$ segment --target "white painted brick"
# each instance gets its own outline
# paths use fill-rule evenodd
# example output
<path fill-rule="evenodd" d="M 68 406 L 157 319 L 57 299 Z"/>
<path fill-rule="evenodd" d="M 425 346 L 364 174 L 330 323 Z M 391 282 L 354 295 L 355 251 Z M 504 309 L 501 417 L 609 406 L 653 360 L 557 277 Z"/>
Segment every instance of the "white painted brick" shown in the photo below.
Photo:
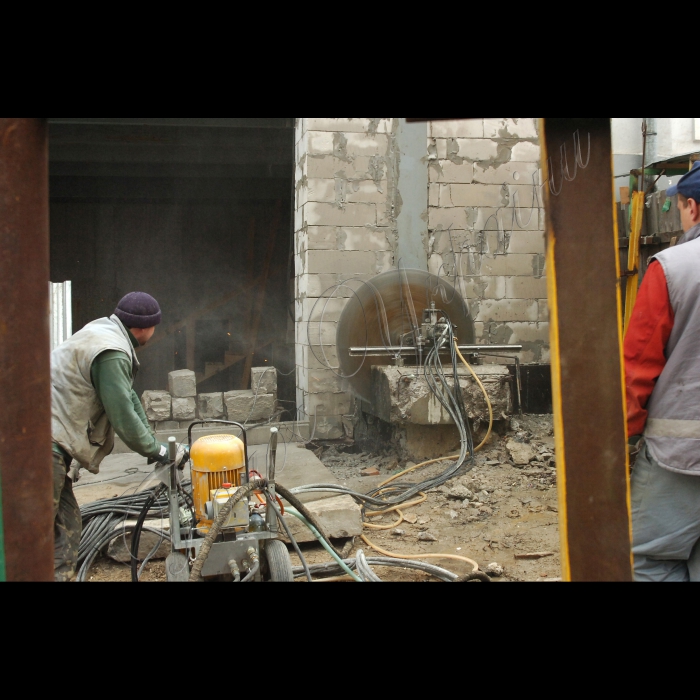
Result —
<path fill-rule="evenodd" d="M 483 119 L 460 119 L 462 120 L 440 121 L 433 121 L 430 125 L 430 134 L 436 138 L 483 138 L 484 133 Z"/>
<path fill-rule="evenodd" d="M 351 203 L 346 204 L 344 208 L 340 209 L 333 204 L 318 202 L 311 202 L 304 206 L 304 219 L 310 226 L 361 226 L 377 224 L 377 209 L 375 204 Z"/>
<path fill-rule="evenodd" d="M 484 136 L 487 138 L 537 138 L 538 136 L 536 124 L 538 119 L 532 118 L 520 118 L 516 119 L 508 118 L 501 118 L 497 119 L 484 119 Z"/>
<path fill-rule="evenodd" d="M 479 312 L 476 320 L 486 322 L 502 322 L 525 321 L 537 322 L 538 316 L 538 306 L 537 301 L 532 300 L 514 299 L 506 299 L 502 300 L 482 300 L 479 306 Z"/>
<path fill-rule="evenodd" d="M 547 299 L 547 283 L 546 278 L 523 277 L 510 277 L 506 278 L 506 297 L 512 299 Z"/>
<path fill-rule="evenodd" d="M 306 144 L 306 149 L 309 154 L 329 155 L 333 153 L 334 149 L 333 134 L 329 132 L 323 132 L 311 131 L 307 133 Z"/>

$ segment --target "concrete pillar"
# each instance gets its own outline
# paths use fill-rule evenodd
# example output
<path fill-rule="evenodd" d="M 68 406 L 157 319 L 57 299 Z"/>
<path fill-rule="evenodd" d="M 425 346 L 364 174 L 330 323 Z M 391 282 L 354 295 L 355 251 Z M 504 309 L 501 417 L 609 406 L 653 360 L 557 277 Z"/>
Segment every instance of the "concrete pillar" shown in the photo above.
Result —
<path fill-rule="evenodd" d="M 2 484 L 2 507 L 7 581 L 53 581 L 53 514 L 51 448 L 51 411 L 49 337 L 48 133 L 45 119 L 0 118 L 0 297 L 4 303 L 0 318 L 0 472 Z"/>

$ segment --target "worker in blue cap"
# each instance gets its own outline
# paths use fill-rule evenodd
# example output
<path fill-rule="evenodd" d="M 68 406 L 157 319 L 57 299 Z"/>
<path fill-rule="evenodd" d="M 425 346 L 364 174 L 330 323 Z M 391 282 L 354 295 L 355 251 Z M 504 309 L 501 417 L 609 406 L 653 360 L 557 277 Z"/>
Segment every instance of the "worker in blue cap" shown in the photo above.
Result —
<path fill-rule="evenodd" d="M 676 196 L 684 234 L 675 245 L 653 257 L 643 280 L 625 339 L 625 357 L 629 438 L 639 449 L 632 476 L 632 508 L 634 568 L 636 581 L 700 581 L 700 161 L 677 184 L 666 192 L 669 197 Z"/>

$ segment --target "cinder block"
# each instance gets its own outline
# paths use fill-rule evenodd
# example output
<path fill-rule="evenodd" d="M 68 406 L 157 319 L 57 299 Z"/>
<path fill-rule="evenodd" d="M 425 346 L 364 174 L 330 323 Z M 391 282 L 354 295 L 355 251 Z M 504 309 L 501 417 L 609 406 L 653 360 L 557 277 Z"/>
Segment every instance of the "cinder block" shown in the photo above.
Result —
<path fill-rule="evenodd" d="M 317 394 L 307 394 L 306 399 L 306 411 L 313 426 L 313 416 L 321 417 L 347 415 L 352 412 L 353 404 L 353 399 L 349 393 L 321 393 Z"/>
<path fill-rule="evenodd" d="M 212 419 L 220 419 L 224 418 L 224 412 L 223 393 L 199 394 L 197 398 L 198 408 L 198 417 L 203 420 Z"/>
<path fill-rule="evenodd" d="M 317 416 L 315 423 L 315 431 L 314 428 L 314 419 L 311 419 L 311 428 L 315 439 L 332 440 L 342 439 L 346 435 L 341 416 L 325 417 L 327 416 Z"/>
<path fill-rule="evenodd" d="M 449 186 L 451 189 L 451 198 L 454 206 L 461 207 L 479 207 L 483 206 L 492 207 L 497 207 L 506 205 L 508 201 L 504 194 L 503 186 L 495 185 L 489 185 L 471 184 L 467 185 L 459 184 L 453 184 Z"/>
<path fill-rule="evenodd" d="M 171 396 L 168 392 L 162 391 L 145 391 L 142 395 L 141 401 L 148 420 L 157 422 L 170 420 L 171 416 Z"/>
<path fill-rule="evenodd" d="M 483 256 L 481 263 L 481 274 L 485 275 L 522 276 L 533 276 L 537 257 L 536 255 L 517 254 L 511 253 L 507 255 Z"/>
<path fill-rule="evenodd" d="M 522 139 L 538 137 L 537 128 L 537 120 L 533 118 L 500 118 L 498 119 L 485 119 L 483 123 L 483 133 L 486 138 L 520 138 Z"/>
<path fill-rule="evenodd" d="M 164 421 L 156 423 L 156 432 L 162 432 L 175 430 L 179 430 L 179 421 Z"/>
<path fill-rule="evenodd" d="M 530 162 L 539 163 L 541 153 L 540 146 L 530 142 L 525 141 L 518 143 L 513 147 L 511 160 L 518 162 Z"/>
<path fill-rule="evenodd" d="M 308 372 L 308 390 L 312 393 L 339 393 L 343 391 L 343 386 L 344 382 L 342 378 L 338 376 L 341 372 L 328 369 L 315 369 Z"/>
<path fill-rule="evenodd" d="M 473 182 L 475 170 L 473 164 L 467 161 L 460 165 L 458 165 L 448 160 L 442 160 L 432 166 L 429 171 L 430 181 L 440 183 L 459 183 L 468 184 Z"/>
<path fill-rule="evenodd" d="M 173 398 L 172 403 L 172 414 L 173 420 L 182 421 L 190 421 L 196 419 L 196 411 L 197 403 L 195 397 L 189 397 L 187 398 Z"/>
<path fill-rule="evenodd" d="M 391 251 L 391 245 L 387 237 L 390 232 L 390 228 L 344 227 L 339 227 L 335 229 L 336 233 L 336 246 L 338 250 L 345 251 Z"/>
<path fill-rule="evenodd" d="M 345 134 L 347 141 L 347 152 L 349 156 L 366 155 L 370 156 L 387 154 L 388 149 L 388 137 L 383 134 L 377 134 L 373 136 L 368 134 L 354 133 Z"/>
<path fill-rule="evenodd" d="M 509 245 L 509 253 L 522 254 L 545 254 L 545 234 L 541 231 L 520 231 L 516 230 L 511 233 Z"/>
<path fill-rule="evenodd" d="M 460 229 L 464 230 L 470 227 L 468 226 L 467 211 L 463 208 L 453 208 L 447 209 L 431 207 L 429 210 L 429 218 L 428 222 L 430 231 L 439 229 L 446 230 L 450 228 Z"/>
<path fill-rule="evenodd" d="M 524 277 L 510 277 L 506 279 L 506 297 L 512 299 L 547 299 L 547 283 L 546 278 Z"/>
<path fill-rule="evenodd" d="M 311 202 L 330 202 L 332 203 L 336 201 L 336 188 L 334 179 L 328 179 L 310 178 L 307 182 L 307 196 L 306 201 Z"/>
<path fill-rule="evenodd" d="M 305 159 L 306 174 L 308 178 L 316 178 L 333 179 L 341 173 L 345 173 L 345 177 L 369 177 L 371 156 L 355 156 L 350 163 L 333 156 L 326 156 L 324 157 L 309 157 Z"/>
<path fill-rule="evenodd" d="M 473 166 L 473 181 L 478 183 L 489 184 L 532 185 L 533 181 L 533 175 L 538 173 L 538 164 L 535 162 L 523 162 L 511 161 L 496 168 L 484 168 L 478 163 Z M 534 183 L 538 182 L 537 176 Z"/>
<path fill-rule="evenodd" d="M 275 411 L 276 401 L 274 394 L 258 394 L 256 398 L 255 391 L 234 391 L 225 393 L 224 397 L 226 408 L 227 419 L 241 423 L 254 422 L 270 419 Z"/>
<path fill-rule="evenodd" d="M 483 119 L 464 119 L 462 120 L 435 121 L 430 124 L 430 133 L 433 138 L 483 138 L 484 134 Z"/>
<path fill-rule="evenodd" d="M 373 120 L 366 118 L 308 118 L 308 129 L 316 131 L 330 131 L 364 133 L 388 133 L 391 129 L 391 119 L 383 119 Z"/>
<path fill-rule="evenodd" d="M 251 373 L 251 390 L 260 394 L 277 394 L 277 372 L 276 368 L 268 366 L 269 367 L 260 367 L 252 368 Z"/>
<path fill-rule="evenodd" d="M 172 397 L 181 398 L 196 397 L 197 393 L 196 384 L 196 376 L 194 371 L 186 370 L 179 370 L 168 373 L 168 390 Z"/>
<path fill-rule="evenodd" d="M 479 311 L 476 320 L 484 322 L 537 322 L 539 313 L 537 300 L 513 299 L 505 299 L 503 300 L 483 300 L 479 306 Z"/>
<path fill-rule="evenodd" d="M 302 346 L 302 366 L 308 369 L 317 370 L 322 369 L 339 368 L 337 352 L 335 345 L 327 345 L 322 348 L 319 346 L 308 346 Z"/>
<path fill-rule="evenodd" d="M 499 148 L 497 143 L 491 140 L 485 139 L 469 139 L 457 138 L 455 140 L 459 148 L 458 156 L 473 162 L 478 161 L 486 161 L 497 157 Z"/>
<path fill-rule="evenodd" d="M 308 321 L 319 322 L 323 319 L 324 322 L 337 322 L 347 302 L 347 298 L 308 298 L 303 300 L 302 305 L 303 316 L 301 320 Z"/>
<path fill-rule="evenodd" d="M 334 204 L 321 202 L 309 202 L 304 208 L 304 218 L 307 224 L 311 226 L 354 226 L 377 225 L 377 213 L 376 204 L 360 203 L 348 203 L 341 209 Z"/>
<path fill-rule="evenodd" d="M 311 155 L 331 155 L 334 149 L 333 136 L 332 132 L 323 132 L 309 131 L 304 140 L 306 144 L 306 152 Z"/>
<path fill-rule="evenodd" d="M 373 252 L 369 251 L 326 251 L 314 250 L 307 253 L 308 259 L 307 272 L 311 274 L 334 273 L 347 276 L 372 272 L 376 265 L 376 258 Z"/>

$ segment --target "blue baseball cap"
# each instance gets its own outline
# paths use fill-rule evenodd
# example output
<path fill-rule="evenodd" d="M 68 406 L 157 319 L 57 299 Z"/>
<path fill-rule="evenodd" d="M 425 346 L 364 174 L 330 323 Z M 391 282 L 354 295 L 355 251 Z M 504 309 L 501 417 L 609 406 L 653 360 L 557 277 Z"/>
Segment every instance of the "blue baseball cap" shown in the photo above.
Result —
<path fill-rule="evenodd" d="M 681 178 L 677 185 L 671 186 L 666 193 L 669 198 L 679 193 L 687 198 L 691 198 L 700 204 L 700 161 L 696 161 L 689 172 Z"/>

